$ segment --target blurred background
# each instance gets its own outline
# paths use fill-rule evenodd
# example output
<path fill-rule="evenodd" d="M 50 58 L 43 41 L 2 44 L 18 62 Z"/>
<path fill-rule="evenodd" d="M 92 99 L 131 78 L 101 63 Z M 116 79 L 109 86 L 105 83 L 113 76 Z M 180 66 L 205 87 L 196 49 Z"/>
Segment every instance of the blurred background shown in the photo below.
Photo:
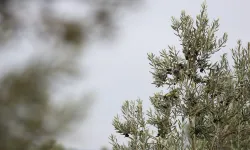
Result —
<path fill-rule="evenodd" d="M 115 132 L 112 126 L 112 119 L 118 113 L 124 100 L 133 100 L 140 98 L 144 101 L 146 110 L 150 105 L 148 97 L 158 90 L 151 84 L 152 79 L 146 53 L 151 52 L 156 53 L 170 45 L 175 45 L 178 49 L 178 40 L 171 29 L 171 16 L 178 17 L 183 9 L 194 18 L 199 12 L 202 0 L 185 1 L 181 0 L 172 1 L 168 0 L 163 1 L 141 0 L 0 0 L 0 93 L 0 150 L 32 150 L 36 149 L 47 150 L 56 143 L 54 150 L 61 150 L 65 148 L 80 150 L 96 150 L 105 147 L 111 149 L 108 138 L 110 134 Z M 247 18 L 250 12 L 248 8 L 250 2 L 246 0 L 240 2 L 231 0 L 223 0 L 219 1 L 207 1 L 209 18 L 213 19 L 220 18 L 220 35 L 224 32 L 228 32 L 229 40 L 226 48 L 219 52 L 213 59 L 218 59 L 220 54 L 227 52 L 234 47 L 238 39 L 242 39 L 244 43 L 250 41 L 250 36 L 248 29 L 250 22 Z"/>

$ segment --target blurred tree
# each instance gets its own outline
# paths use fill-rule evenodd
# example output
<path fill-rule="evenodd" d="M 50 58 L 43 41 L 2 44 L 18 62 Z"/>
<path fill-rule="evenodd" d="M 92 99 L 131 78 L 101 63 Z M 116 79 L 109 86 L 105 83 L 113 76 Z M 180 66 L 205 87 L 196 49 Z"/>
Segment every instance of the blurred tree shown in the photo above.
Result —
<path fill-rule="evenodd" d="M 41 145 L 40 144 L 40 148 L 39 146 L 38 149 L 39 150 L 67 150 L 60 144 L 56 143 L 56 141 L 54 140 L 50 140 L 45 142 Z M 33 148 L 36 150 L 37 148 Z"/>
<path fill-rule="evenodd" d="M 90 42 L 97 37 L 112 35 L 116 23 L 113 18 L 117 17 L 113 11 L 123 11 L 123 8 L 138 2 L 139 0 L 134 1 L 130 0 L 115 1 L 111 0 L 85 0 L 81 1 L 39 0 L 26 1 L 12 0 L 0 0 L 0 35 L 1 51 L 0 55 L 4 56 L 9 49 L 8 46 L 14 46 L 19 53 L 18 56 L 27 55 L 17 46 L 21 40 L 25 39 L 37 50 L 30 57 L 25 65 L 17 64 L 1 74 L 0 83 L 0 150 L 60 150 L 64 149 L 62 145 L 56 143 L 56 137 L 67 132 L 71 125 L 85 116 L 88 107 L 91 102 L 91 98 L 84 96 L 79 98 L 77 102 L 69 99 L 66 103 L 54 105 L 53 89 L 60 85 L 64 86 L 64 80 L 70 81 L 80 75 L 81 69 L 78 62 L 82 52 Z M 76 13 L 70 16 L 69 14 L 60 14 L 61 7 L 63 3 L 67 3 L 73 13 L 75 6 L 80 6 L 86 11 L 82 14 Z"/>
<path fill-rule="evenodd" d="M 100 149 L 103 150 L 108 150 L 108 148 L 104 146 Z"/>
<path fill-rule="evenodd" d="M 169 46 L 169 53 L 164 50 L 160 52 L 160 56 L 156 56 L 151 53 L 147 55 L 153 70 L 152 73 L 156 87 L 168 87 L 168 93 L 163 92 L 155 93 L 150 99 L 153 109 L 147 110 L 147 116 L 144 116 L 141 100 L 133 101 L 125 101 L 122 107 L 122 117 L 116 116 L 113 121 L 113 125 L 116 131 L 128 140 L 128 144 L 120 144 L 114 135 L 109 136 L 114 150 L 167 150 L 230 150 L 247 150 L 250 146 L 250 140 L 249 136 L 250 130 L 250 111 L 249 107 L 250 87 L 250 42 L 245 48 L 239 40 L 236 48 L 232 50 L 232 56 L 235 63 L 231 69 L 225 52 L 217 62 L 210 61 L 211 56 L 225 46 L 227 39 L 227 35 L 225 32 L 221 38 L 217 38 L 216 33 L 219 29 L 219 20 L 213 20 L 210 25 L 207 13 L 207 6 L 203 2 L 201 11 L 194 21 L 184 10 L 181 14 L 180 19 L 172 18 L 172 28 L 179 39 L 182 47 L 182 53 L 172 46 Z"/>

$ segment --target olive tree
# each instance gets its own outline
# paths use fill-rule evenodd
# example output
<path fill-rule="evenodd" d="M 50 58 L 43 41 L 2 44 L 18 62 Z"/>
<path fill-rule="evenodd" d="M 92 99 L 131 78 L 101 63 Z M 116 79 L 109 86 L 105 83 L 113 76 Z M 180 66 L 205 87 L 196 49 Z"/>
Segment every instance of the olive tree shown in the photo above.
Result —
<path fill-rule="evenodd" d="M 220 39 L 216 36 L 219 29 L 219 20 L 209 21 L 207 13 L 207 4 L 203 3 L 202 8 L 195 20 L 193 19 L 183 11 L 179 19 L 172 17 L 172 28 L 179 39 L 181 47 L 181 51 L 173 46 L 169 46 L 167 51 L 162 49 L 159 56 L 149 53 L 148 58 L 152 67 L 153 83 L 157 88 L 162 87 L 168 89 L 154 94 L 150 99 L 152 106 L 147 112 L 143 110 L 142 100 L 130 101 L 125 101 L 122 107 L 122 116 L 117 115 L 113 121 L 113 125 L 117 133 L 123 135 L 128 140 L 128 144 L 119 144 L 117 137 L 114 134 L 109 137 L 114 150 L 166 150 L 170 149 L 211 150 L 248 149 L 250 146 L 250 140 L 249 136 L 250 130 L 249 120 L 250 114 L 249 104 L 250 90 L 250 42 L 245 48 L 240 40 L 237 42 L 237 46 L 231 50 L 234 64 L 231 67 L 227 58 L 227 53 L 225 53 L 216 61 L 212 61 L 211 58 L 215 53 L 224 48 L 228 37 L 225 32 Z"/>

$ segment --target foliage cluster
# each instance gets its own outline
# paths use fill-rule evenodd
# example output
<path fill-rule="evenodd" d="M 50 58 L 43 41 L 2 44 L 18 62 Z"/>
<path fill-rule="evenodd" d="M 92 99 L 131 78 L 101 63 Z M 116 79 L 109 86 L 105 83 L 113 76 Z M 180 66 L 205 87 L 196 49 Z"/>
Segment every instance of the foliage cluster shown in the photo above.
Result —
<path fill-rule="evenodd" d="M 168 92 L 163 91 L 155 94 L 149 98 L 153 107 L 144 114 L 142 104 L 142 100 L 130 101 L 125 101 L 122 107 L 122 117 L 117 115 L 113 121 L 113 125 L 117 133 L 124 135 L 128 140 L 128 144 L 120 144 L 114 134 L 109 137 L 114 150 L 166 150 L 170 149 L 211 150 L 247 150 L 250 146 L 250 140 L 249 136 L 250 130 L 249 120 L 250 114 L 249 104 L 250 90 L 250 42 L 245 48 L 239 40 L 237 46 L 231 50 L 234 64 L 230 68 L 226 52 L 215 62 L 211 62 L 211 57 L 225 46 L 228 37 L 225 32 L 221 38 L 216 37 L 216 33 L 219 29 L 219 20 L 214 20 L 210 23 L 208 18 L 206 3 L 203 3 L 200 13 L 194 20 L 183 11 L 179 19 L 172 18 L 172 28 L 179 39 L 182 49 L 181 53 L 173 46 L 169 46 L 168 53 L 165 49 L 160 52 L 160 56 L 156 56 L 151 53 L 147 55 L 153 70 L 152 73 L 156 87 L 166 87 Z"/>

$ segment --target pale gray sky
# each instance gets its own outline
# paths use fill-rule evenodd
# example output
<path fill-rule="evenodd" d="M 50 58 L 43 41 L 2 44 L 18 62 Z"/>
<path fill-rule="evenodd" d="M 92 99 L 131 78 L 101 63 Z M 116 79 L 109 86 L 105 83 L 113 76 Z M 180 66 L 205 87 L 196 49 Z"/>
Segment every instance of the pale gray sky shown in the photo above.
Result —
<path fill-rule="evenodd" d="M 111 43 L 97 43 L 90 46 L 83 62 L 87 69 L 87 75 L 84 82 L 79 82 L 76 88 L 80 90 L 87 87 L 96 92 L 96 101 L 92 107 L 88 117 L 79 128 L 63 139 L 67 145 L 81 149 L 92 150 L 96 150 L 103 146 L 110 146 L 108 137 L 115 132 L 112 125 L 113 118 L 120 110 L 122 103 L 126 100 L 135 100 L 141 98 L 147 108 L 150 104 L 149 99 L 157 89 L 151 84 L 152 80 L 149 63 L 147 59 L 147 53 L 152 52 L 156 54 L 161 50 L 167 48 L 168 45 L 178 45 L 178 41 L 171 28 L 171 16 L 179 17 L 182 10 L 186 10 L 187 13 L 194 17 L 199 13 L 203 0 L 176 0 L 172 1 L 168 0 L 146 0 L 146 3 L 137 11 L 130 13 L 120 20 L 120 25 L 117 38 Z M 230 52 L 229 49 L 235 47 L 237 39 L 242 39 L 244 44 L 250 40 L 250 22 L 247 18 L 250 13 L 250 1 L 246 0 L 237 1 L 235 0 L 207 0 L 209 18 L 220 18 L 220 34 L 226 31 L 229 35 L 229 39 L 224 52 Z"/>
<path fill-rule="evenodd" d="M 178 45 L 178 41 L 171 28 L 171 16 L 179 17 L 183 8 L 189 14 L 194 17 L 199 13 L 203 0 L 192 0 L 188 1 L 182 0 L 177 0 L 173 1 L 165 0 L 159 1 L 147 0 L 145 5 L 136 12 L 131 13 L 124 18 L 122 20 L 119 32 L 119 37 L 115 40 L 113 44 L 106 44 L 92 45 L 85 61 L 89 69 L 87 78 L 88 82 L 95 90 L 97 94 L 96 101 L 87 120 L 85 120 L 86 124 L 67 138 L 68 142 L 77 147 L 85 149 L 97 149 L 104 145 L 108 145 L 108 138 L 110 134 L 115 132 L 112 126 L 112 120 L 115 115 L 120 112 L 121 105 L 126 100 L 134 100 L 138 98 L 142 98 L 147 108 L 150 105 L 149 98 L 157 89 L 151 84 L 152 80 L 149 63 L 147 59 L 147 53 L 152 52 L 156 54 L 162 49 L 166 49 L 168 45 Z M 233 0 L 221 0 L 217 1 L 207 0 L 209 18 L 213 19 L 220 18 L 220 35 L 226 31 L 229 35 L 229 39 L 226 47 L 223 51 L 228 53 L 231 48 L 235 47 L 237 39 L 242 39 L 244 44 L 250 40 L 250 32 L 249 30 L 250 22 L 248 18 L 250 13 L 250 1 L 246 0 L 237 1 Z"/>

